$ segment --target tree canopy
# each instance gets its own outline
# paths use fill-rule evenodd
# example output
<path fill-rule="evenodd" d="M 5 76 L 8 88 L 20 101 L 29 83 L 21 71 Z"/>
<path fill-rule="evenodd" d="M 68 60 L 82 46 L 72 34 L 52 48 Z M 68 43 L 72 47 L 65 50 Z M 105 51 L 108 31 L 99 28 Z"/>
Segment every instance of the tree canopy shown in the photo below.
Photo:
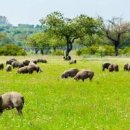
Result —
<path fill-rule="evenodd" d="M 81 38 L 87 35 L 90 36 L 92 36 L 94 34 L 99 34 L 101 30 L 101 21 L 99 19 L 95 19 L 87 16 L 85 15 L 81 15 L 76 17 L 72 19 L 66 18 L 59 12 L 54 12 L 50 14 L 46 16 L 47 17 L 40 20 L 40 21 L 42 25 L 46 25 L 47 27 L 46 33 L 47 32 L 51 35 L 56 35 L 61 39 L 65 39 L 66 43 L 66 53 L 65 58 L 67 59 L 68 55 L 69 57 L 69 52 L 72 50 L 73 44 L 75 40 L 76 39 Z"/>

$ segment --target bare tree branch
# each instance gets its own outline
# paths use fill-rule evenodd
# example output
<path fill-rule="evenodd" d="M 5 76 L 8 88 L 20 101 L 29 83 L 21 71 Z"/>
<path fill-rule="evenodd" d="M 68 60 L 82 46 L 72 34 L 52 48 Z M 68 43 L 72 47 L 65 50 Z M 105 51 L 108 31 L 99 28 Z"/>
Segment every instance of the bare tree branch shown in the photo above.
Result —
<path fill-rule="evenodd" d="M 117 17 L 118 18 L 114 17 L 110 20 L 108 20 L 108 24 L 103 26 L 105 27 L 103 28 L 107 38 L 110 40 L 111 40 L 115 47 L 115 55 L 118 55 L 118 47 L 120 43 L 121 37 L 126 33 L 130 31 L 130 23 L 126 22 L 123 22 L 122 19 L 123 18 Z"/>

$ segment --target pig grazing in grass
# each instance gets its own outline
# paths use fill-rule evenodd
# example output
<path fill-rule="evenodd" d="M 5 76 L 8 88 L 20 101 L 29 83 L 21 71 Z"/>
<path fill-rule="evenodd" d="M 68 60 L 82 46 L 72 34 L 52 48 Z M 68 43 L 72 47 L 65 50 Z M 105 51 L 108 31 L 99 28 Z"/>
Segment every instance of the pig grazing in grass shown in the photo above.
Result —
<path fill-rule="evenodd" d="M 124 71 L 130 71 L 130 65 L 128 63 L 124 65 Z"/>
<path fill-rule="evenodd" d="M 29 65 L 34 72 L 35 70 L 38 74 L 38 72 L 42 72 L 41 68 L 37 65 L 33 63 L 30 63 Z"/>
<path fill-rule="evenodd" d="M 21 63 L 25 66 L 29 65 L 30 61 L 29 60 L 25 60 Z"/>
<path fill-rule="evenodd" d="M 30 61 L 29 65 L 32 61 L 32 63 L 37 64 L 37 60 L 33 60 L 31 61 Z"/>
<path fill-rule="evenodd" d="M 89 78 L 91 81 L 94 75 L 94 71 L 93 73 L 92 71 L 83 69 L 84 70 L 80 70 L 76 75 L 74 78 L 76 80 L 80 80 L 81 79 L 83 81 L 88 78 Z"/>
<path fill-rule="evenodd" d="M 13 61 L 18 61 L 14 58 L 6 61 L 6 65 L 9 64 L 11 65 Z"/>
<path fill-rule="evenodd" d="M 0 63 L 0 70 L 3 70 L 4 68 L 4 64 L 2 63 Z"/>
<path fill-rule="evenodd" d="M 108 68 L 110 64 L 111 63 L 104 63 L 102 66 L 102 71 L 104 71 L 105 69 L 109 69 Z"/>
<path fill-rule="evenodd" d="M 75 68 L 72 68 L 64 72 L 61 76 L 61 78 L 64 78 L 73 77 L 77 74 L 79 70 Z"/>
<path fill-rule="evenodd" d="M 7 93 L 0 95 L 0 113 L 3 113 L 4 110 L 10 110 L 14 108 L 16 108 L 19 114 L 22 114 L 22 111 L 24 103 L 24 98 L 20 93 L 16 92 L 7 92 Z"/>
<path fill-rule="evenodd" d="M 8 72 L 13 70 L 12 69 L 11 65 L 7 65 L 6 68 L 7 73 Z"/>
<path fill-rule="evenodd" d="M 12 64 L 11 64 L 13 68 L 20 68 L 24 66 L 24 64 L 17 61 L 13 61 Z"/>
<path fill-rule="evenodd" d="M 22 67 L 17 70 L 17 73 L 24 74 L 28 74 L 26 73 L 32 74 L 35 70 L 38 74 L 38 72 L 42 72 L 42 71 L 39 66 L 33 63 L 31 63 L 27 66 Z"/>
<path fill-rule="evenodd" d="M 108 68 L 109 72 L 117 71 L 115 72 L 119 71 L 119 66 L 116 64 L 111 64 L 111 66 L 110 64 Z"/>
<path fill-rule="evenodd" d="M 27 66 L 26 66 L 19 68 L 17 71 L 17 73 L 24 74 L 28 73 L 31 74 L 33 73 L 33 69 L 32 71 L 31 67 Z"/>
<path fill-rule="evenodd" d="M 45 59 L 37 59 L 37 62 L 40 63 L 47 63 L 47 60 Z"/>
<path fill-rule="evenodd" d="M 78 62 L 76 60 L 72 60 L 68 63 L 71 64 L 76 64 Z"/>

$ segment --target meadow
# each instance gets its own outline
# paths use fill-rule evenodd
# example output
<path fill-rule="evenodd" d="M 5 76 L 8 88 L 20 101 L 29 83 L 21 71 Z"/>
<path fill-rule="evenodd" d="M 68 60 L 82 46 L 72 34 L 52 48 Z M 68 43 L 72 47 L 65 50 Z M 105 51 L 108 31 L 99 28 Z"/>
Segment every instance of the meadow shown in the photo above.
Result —
<path fill-rule="evenodd" d="M 83 59 L 78 57 L 77 64 L 69 65 L 68 61 L 63 61 L 61 57 L 47 57 L 48 63 L 44 64 L 40 63 L 39 65 L 43 71 L 42 73 L 24 74 L 16 74 L 17 69 L 7 73 L 5 70 L 0 70 L 0 94 L 4 93 L 8 91 L 17 91 L 24 95 L 25 99 L 25 104 L 23 110 L 23 116 L 19 116 L 15 109 L 9 111 L 5 111 L 0 117 L 0 130 L 64 130 L 130 130 L 130 72 L 123 72 L 123 65 L 128 62 L 130 63 L 130 58 L 113 58 L 109 57 L 103 58 L 89 58 Z M 69 68 L 75 68 L 84 69 L 82 68 L 90 69 L 96 73 L 92 81 L 86 80 L 84 82 L 80 81 L 76 81 L 72 78 L 65 79 L 61 79 L 60 75 Z M 115 63 L 119 64 L 119 72 L 110 73 L 107 69 L 104 73 L 102 70 L 102 62 L 108 62 Z M 20 61 L 27 59 L 34 59 L 38 58 L 37 56 L 33 57 L 13 57 Z M 12 57 L 0 57 L 0 62 L 4 62 Z"/>

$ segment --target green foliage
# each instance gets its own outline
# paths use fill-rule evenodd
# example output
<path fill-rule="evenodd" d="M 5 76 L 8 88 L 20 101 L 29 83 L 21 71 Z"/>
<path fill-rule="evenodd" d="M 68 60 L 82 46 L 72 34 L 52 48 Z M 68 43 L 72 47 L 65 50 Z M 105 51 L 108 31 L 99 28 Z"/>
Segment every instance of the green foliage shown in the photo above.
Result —
<path fill-rule="evenodd" d="M 100 46 L 96 45 L 94 45 L 92 46 L 87 48 L 83 48 L 79 49 L 76 51 L 76 55 L 80 56 L 81 55 L 91 55 L 106 56 L 113 56 L 114 54 L 114 47 L 109 45 Z M 121 48 L 117 49 L 119 50 L 119 55 L 125 55 L 129 56 L 130 54 L 130 47 L 126 47 L 123 49 L 124 48 L 119 49 Z"/>
<path fill-rule="evenodd" d="M 108 38 L 107 40 L 103 35 L 92 34 L 94 35 L 88 36 L 90 35 L 85 35 L 85 36 L 80 38 L 75 41 L 78 45 L 80 45 L 84 47 L 89 47 L 93 45 L 98 45 L 98 46 L 102 45 L 106 45 L 109 44 Z"/>
<path fill-rule="evenodd" d="M 99 46 L 94 46 L 96 45 L 86 48 L 82 48 L 84 49 L 77 50 L 76 54 L 79 55 L 93 55 L 97 53 L 98 47 Z"/>
<path fill-rule="evenodd" d="M 105 55 L 109 56 L 107 55 L 112 56 L 114 54 L 114 50 L 113 46 L 107 45 L 102 46 L 94 45 L 93 46 L 86 48 L 81 49 L 76 51 L 76 54 L 79 55 L 94 55 L 107 56 Z"/>
<path fill-rule="evenodd" d="M 105 45 L 104 47 L 103 45 L 104 52 L 103 50 L 104 55 L 106 55 L 113 56 L 114 54 L 114 47 L 109 45 Z"/>
<path fill-rule="evenodd" d="M 13 40 L 5 33 L 0 33 L 0 45 L 3 45 L 13 43 Z"/>
<path fill-rule="evenodd" d="M 28 36 L 27 43 L 27 45 L 34 47 L 41 48 L 45 48 L 49 46 L 49 36 L 45 33 L 37 33 L 33 35 L 32 34 L 29 38 Z"/>
<path fill-rule="evenodd" d="M 46 48 L 53 48 L 55 50 L 58 48 L 60 48 L 64 46 L 65 46 L 65 40 L 63 39 L 58 39 L 60 38 L 55 35 L 49 35 L 49 33 L 43 32 L 42 33 L 38 33 L 34 34 L 29 37 L 28 36 L 27 42 L 27 46 L 30 46 L 36 48 L 40 50 L 41 49 L 46 50 Z"/>
<path fill-rule="evenodd" d="M 57 50 L 52 52 L 51 54 L 54 55 L 58 55 L 56 56 L 60 55 L 58 56 L 63 56 L 64 54 L 63 50 L 58 50 L 60 49 Z"/>
<path fill-rule="evenodd" d="M 126 55 L 130 55 L 130 47 L 124 47 L 126 48 L 122 49 L 122 53 Z"/>
<path fill-rule="evenodd" d="M 45 24 L 48 28 L 53 30 L 55 26 L 56 27 L 60 27 L 58 28 L 62 27 L 63 24 L 64 26 L 64 20 L 63 15 L 59 12 L 54 12 L 52 13 L 47 15 L 45 19 L 41 19 L 40 21 L 43 26 Z"/>
<path fill-rule="evenodd" d="M 80 38 L 86 35 L 91 35 L 100 33 L 101 29 L 101 27 L 100 29 L 101 23 L 102 22 L 97 19 L 92 18 L 85 15 L 81 15 L 73 19 L 65 18 L 62 16 L 64 15 L 59 12 L 54 12 L 50 14 L 44 19 L 41 19 L 41 24 L 43 25 L 47 25 L 48 27 L 48 31 L 53 34 L 58 35 L 60 37 L 64 37 L 69 40 L 71 40 L 73 38 L 75 39 Z"/>
<path fill-rule="evenodd" d="M 25 42 L 27 37 L 35 33 L 40 32 L 45 29 L 45 26 L 42 27 L 42 29 L 40 25 L 33 26 L 35 25 L 23 24 L 19 24 L 18 26 L 14 26 L 9 23 L 6 17 L 2 16 L 0 16 L 0 33 L 4 33 L 6 34 L 6 38 L 3 39 L 5 40 L 0 41 L 0 44 L 15 43 L 15 44 L 20 46 L 24 46 Z"/>
<path fill-rule="evenodd" d="M 22 48 L 13 44 L 7 44 L 9 45 L 0 46 L 0 55 L 11 56 L 12 55 L 13 56 L 26 55 L 26 54 Z"/>
<path fill-rule="evenodd" d="M 49 46 L 53 48 L 57 48 L 65 46 L 66 43 L 64 38 L 60 39 L 58 36 L 54 35 L 50 35 L 48 40 L 49 44 Z M 48 35 L 49 35 L 49 34 L 48 33 Z"/>
<path fill-rule="evenodd" d="M 95 19 L 91 17 L 89 17 L 85 15 L 81 15 L 72 19 L 66 18 L 59 12 L 54 12 L 46 16 L 46 18 L 40 20 L 42 25 L 45 25 L 49 28 L 45 31 L 50 35 L 56 35 L 60 39 L 64 39 L 67 47 L 66 48 L 66 55 L 69 55 L 69 53 L 72 49 L 72 46 L 75 40 L 80 38 L 80 39 L 87 35 L 87 36 L 91 36 L 95 34 L 100 34 L 101 28 L 102 27 L 100 27 L 102 23 L 101 22 L 99 19 Z"/>
<path fill-rule="evenodd" d="M 0 33 L 0 41 L 1 41 L 6 38 L 6 34 L 4 33 Z"/>
<path fill-rule="evenodd" d="M 76 23 L 76 32 L 74 32 L 78 35 L 77 36 L 81 38 L 82 37 L 86 36 L 87 35 L 91 36 L 95 34 L 100 35 L 101 35 L 102 29 L 101 31 L 102 21 L 100 19 L 96 19 L 83 14 L 81 14 L 81 15 L 76 17 L 75 19 L 74 17 L 74 23 Z"/>
<path fill-rule="evenodd" d="M 88 49 L 88 53 L 91 55 L 97 54 L 96 53 L 98 49 L 98 46 L 94 46 L 96 45 L 89 47 Z"/>
<path fill-rule="evenodd" d="M 76 52 L 76 55 L 81 56 L 79 55 L 83 55 L 83 53 L 82 49 L 78 49 Z"/>

